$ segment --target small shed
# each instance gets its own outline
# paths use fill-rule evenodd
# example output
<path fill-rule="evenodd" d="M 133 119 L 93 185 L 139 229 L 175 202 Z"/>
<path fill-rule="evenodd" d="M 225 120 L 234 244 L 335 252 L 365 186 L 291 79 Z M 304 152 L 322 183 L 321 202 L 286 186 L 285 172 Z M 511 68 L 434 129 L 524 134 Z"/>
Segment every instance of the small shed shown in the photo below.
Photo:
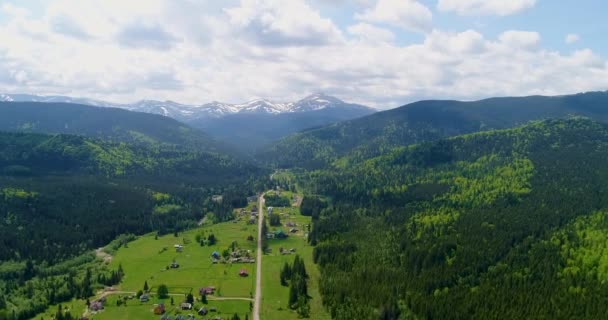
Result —
<path fill-rule="evenodd" d="M 208 311 L 206 307 L 203 307 L 198 310 L 198 315 L 204 316 L 208 314 Z"/>
<path fill-rule="evenodd" d="M 154 310 L 154 314 L 156 315 L 160 315 L 165 313 L 165 305 L 163 303 L 159 303 L 159 304 L 155 306 Z"/>
<path fill-rule="evenodd" d="M 211 254 L 211 257 L 215 259 L 219 259 L 220 257 L 220 256 L 219 252 L 215 251 Z"/>
<path fill-rule="evenodd" d="M 183 304 L 182 302 L 180 306 L 182 310 L 191 310 L 192 308 L 192 304 L 190 303 L 184 302 Z"/>
<path fill-rule="evenodd" d="M 140 302 L 148 302 L 150 299 L 150 295 L 146 293 L 144 294 L 142 294 L 139 299 L 140 299 Z"/>
<path fill-rule="evenodd" d="M 245 269 L 240 269 L 239 274 L 239 276 L 243 277 L 247 277 L 249 275 L 247 270 Z"/>

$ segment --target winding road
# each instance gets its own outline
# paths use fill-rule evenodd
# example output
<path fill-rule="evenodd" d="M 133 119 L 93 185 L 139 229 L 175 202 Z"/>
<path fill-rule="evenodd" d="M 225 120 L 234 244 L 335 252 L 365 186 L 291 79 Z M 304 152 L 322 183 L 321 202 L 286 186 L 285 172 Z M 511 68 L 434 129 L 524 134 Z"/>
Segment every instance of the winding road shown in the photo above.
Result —
<path fill-rule="evenodd" d="M 259 210 L 258 217 L 258 235 L 257 248 L 257 252 L 256 285 L 256 289 L 254 305 L 253 312 L 253 320 L 260 320 L 261 297 L 262 295 L 261 283 L 262 275 L 262 258 L 263 254 L 262 249 L 262 245 L 263 237 L 262 230 L 264 215 L 264 196 L 263 194 L 259 197 L 258 210 Z"/>

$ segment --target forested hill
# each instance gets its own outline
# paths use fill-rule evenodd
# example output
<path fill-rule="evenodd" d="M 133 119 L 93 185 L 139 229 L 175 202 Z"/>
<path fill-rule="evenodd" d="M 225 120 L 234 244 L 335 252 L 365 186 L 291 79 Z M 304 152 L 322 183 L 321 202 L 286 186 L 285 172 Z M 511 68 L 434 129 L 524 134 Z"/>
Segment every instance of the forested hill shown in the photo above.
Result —
<path fill-rule="evenodd" d="M 93 288 L 116 285 L 122 276 L 122 270 L 111 270 L 95 261 L 92 249 L 107 245 L 118 237 L 111 246 L 116 249 L 138 235 L 150 232 L 177 234 L 196 225 L 206 215 L 209 221 L 222 222 L 233 218 L 233 208 L 246 205 L 246 197 L 263 188 L 257 184 L 266 182 L 268 173 L 252 165 L 222 154 L 195 149 L 167 148 L 155 144 L 133 144 L 65 134 L 48 135 L 18 132 L 0 133 L 0 253 L 0 319 L 29 319 L 53 304 L 64 302 L 76 297 L 85 299 L 93 295 Z M 212 195 L 222 195 L 222 202 L 211 201 Z"/>
<path fill-rule="evenodd" d="M 0 173 L 7 175 L 20 177 L 52 175 L 94 175 L 112 178 L 132 178 L 174 182 L 199 185 L 219 185 L 246 180 L 249 175 L 255 175 L 261 171 L 251 163 L 243 162 L 232 157 L 208 151 L 164 149 L 153 146 L 113 142 L 80 136 L 63 134 L 49 135 L 30 133 L 12 133 L 0 132 Z"/>
<path fill-rule="evenodd" d="M 210 137 L 204 133 L 188 126 L 173 119 L 158 115 L 136 112 L 115 108 L 103 108 L 76 104 L 60 103 L 12 102 L 0 102 L 0 131 L 13 131 L 47 133 L 53 134 L 61 133 L 81 135 L 115 141 L 119 141 L 151 145 L 166 144 L 184 147 L 191 147 L 207 151 L 225 150 Z"/>
<path fill-rule="evenodd" d="M 580 94 L 551 97 L 537 96 L 514 98 L 495 98 L 472 102 L 446 101 L 423 101 L 414 103 L 395 109 L 317 129 L 302 132 L 281 140 L 259 155 L 260 158 L 278 167 L 322 168 L 342 157 L 338 164 L 355 163 L 381 154 L 397 146 L 404 146 L 427 141 L 433 141 L 446 137 L 486 130 L 508 128 L 524 124 L 532 120 L 539 120 L 553 118 L 562 118 L 574 115 L 580 115 L 604 122 L 608 121 L 608 92 L 592 92 Z"/>
<path fill-rule="evenodd" d="M 398 149 L 350 168 L 312 172 L 305 180 L 309 192 L 323 195 L 331 199 L 330 207 L 313 214 L 314 224 L 310 239 L 316 245 L 314 256 L 321 269 L 320 287 L 324 302 L 335 319 L 459 319 L 599 319 L 608 314 L 608 263 L 605 258 L 608 245 L 608 169 L 604 164 L 608 151 L 608 126 L 590 120 L 571 119 L 536 122 L 519 128 L 478 133 Z"/>

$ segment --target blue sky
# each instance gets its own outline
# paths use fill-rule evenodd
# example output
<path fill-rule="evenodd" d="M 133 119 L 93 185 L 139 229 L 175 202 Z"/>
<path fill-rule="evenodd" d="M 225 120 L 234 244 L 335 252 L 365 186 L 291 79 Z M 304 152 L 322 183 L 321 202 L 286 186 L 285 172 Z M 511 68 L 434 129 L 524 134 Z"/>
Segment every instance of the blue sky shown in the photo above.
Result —
<path fill-rule="evenodd" d="M 238 102 L 262 97 L 286 102 L 319 90 L 345 99 L 385 109 L 421 99 L 448 98 L 469 100 L 501 95 L 559 94 L 608 89 L 608 43 L 603 38 L 608 31 L 603 15 L 608 11 L 608 2 L 597 0 L 314 0 L 131 0 L 54 0 L 0 1 L 0 87 L 0 91 L 11 93 L 63 94 L 126 102 L 142 99 L 163 99 L 199 105 L 212 100 Z"/>

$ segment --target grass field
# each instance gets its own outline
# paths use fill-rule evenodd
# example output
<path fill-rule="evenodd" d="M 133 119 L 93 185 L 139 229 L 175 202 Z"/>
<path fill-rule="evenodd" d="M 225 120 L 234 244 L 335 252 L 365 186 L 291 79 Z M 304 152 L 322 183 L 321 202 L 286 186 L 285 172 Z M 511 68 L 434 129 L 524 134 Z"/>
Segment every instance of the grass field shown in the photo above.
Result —
<path fill-rule="evenodd" d="M 257 236 L 257 228 L 253 225 L 248 225 L 243 220 L 236 223 L 231 222 L 202 227 L 179 234 L 178 237 L 167 235 L 156 239 L 153 234 L 145 235 L 128 244 L 128 248 L 121 248 L 112 260 L 111 267 L 116 268 L 121 264 L 126 274 L 120 286 L 120 291 L 135 291 L 143 289 L 144 284 L 147 280 L 151 292 L 155 293 L 158 285 L 163 284 L 168 285 L 170 293 L 179 293 L 186 294 L 191 292 L 196 295 L 200 287 L 213 286 L 217 288 L 216 295 L 230 297 L 251 297 L 254 291 L 255 279 L 255 264 L 212 264 L 211 254 L 215 251 L 220 253 L 229 248 L 234 240 L 238 247 L 244 250 L 249 250 L 253 256 L 256 249 L 255 241 L 247 241 L 248 235 Z M 215 245 L 202 247 L 195 239 L 197 234 L 206 237 L 213 233 L 218 240 Z M 252 276 L 245 278 L 239 276 L 240 268 L 245 268 Z M 174 260 L 180 265 L 178 269 L 167 268 Z M 183 252 L 177 252 L 173 246 L 177 244 L 183 245 Z"/>
<path fill-rule="evenodd" d="M 89 320 L 104 320 L 108 319 L 117 320 L 148 319 L 157 319 L 160 317 L 154 315 L 153 311 L 155 304 L 161 302 L 165 304 L 166 308 L 166 313 L 170 315 L 175 315 L 180 314 L 185 315 L 194 314 L 198 320 L 202 317 L 197 315 L 197 310 L 204 305 L 199 302 L 195 303 L 195 307 L 191 310 L 180 310 L 177 298 L 174 306 L 171 305 L 169 300 L 152 301 L 148 303 L 141 303 L 137 300 L 129 301 L 126 306 L 116 306 L 116 301 L 119 297 L 112 296 L 107 299 L 107 307 L 102 311 L 96 314 L 90 315 Z M 210 312 L 206 317 L 219 316 L 225 319 L 230 319 L 236 312 L 243 320 L 246 314 L 250 314 L 249 302 L 243 301 L 210 301 L 205 306 L 209 309 L 214 306 L 218 312 Z"/>
<path fill-rule="evenodd" d="M 283 240 L 275 239 L 269 240 L 269 245 L 271 252 L 263 257 L 262 264 L 263 275 L 262 278 L 262 308 L 260 318 L 266 320 L 300 319 L 297 313 L 288 308 L 287 302 L 289 291 L 288 287 L 281 286 L 280 281 L 280 271 L 285 262 L 292 263 L 297 253 L 304 259 L 307 271 L 310 277 L 308 284 L 308 292 L 311 297 L 310 304 L 310 319 L 318 319 L 322 320 L 331 318 L 323 308 L 318 288 L 319 271 L 316 265 L 313 264 L 312 254 L 313 248 L 306 241 L 307 225 L 311 224 L 311 218 L 300 215 L 299 208 L 274 208 L 274 213 L 282 213 L 281 218 L 282 227 L 274 227 L 268 226 L 270 231 L 280 229 L 289 234 L 288 238 Z M 284 226 L 288 221 L 297 224 L 298 233 L 289 233 L 290 227 Z M 290 255 L 282 255 L 278 252 L 281 247 L 288 250 L 292 248 L 297 251 Z"/>
<path fill-rule="evenodd" d="M 253 202 L 245 209 L 247 213 L 236 221 L 204 226 L 181 233 L 176 237 L 172 234 L 156 238 L 154 234 L 141 236 L 116 252 L 109 267 L 115 269 L 122 264 L 125 275 L 120 285 L 114 288 L 120 292 L 135 292 L 143 289 L 144 282 L 147 282 L 153 296 L 161 283 L 167 285 L 175 306 L 170 305 L 170 299 L 160 300 L 152 296 L 150 302 L 140 303 L 138 299 L 128 300 L 126 305 L 117 306 L 116 300 L 128 293 L 116 293 L 108 295 L 104 311 L 94 314 L 89 314 L 89 319 L 103 320 L 158 319 L 153 313 L 154 305 L 161 302 L 165 304 L 168 314 L 194 314 L 203 304 L 196 300 L 194 310 L 180 311 L 178 307 L 188 293 L 192 293 L 198 299 L 198 288 L 212 286 L 216 287 L 216 294 L 210 298 L 207 307 L 216 307 L 218 312 L 206 316 L 219 316 L 224 319 L 231 318 L 235 312 L 243 319 L 247 313 L 251 320 L 250 301 L 240 300 L 219 301 L 212 298 L 252 298 L 255 291 L 255 264 L 212 264 L 211 254 L 215 251 L 221 253 L 230 247 L 234 240 L 242 250 L 249 250 L 254 258 L 256 250 L 256 241 L 247 241 L 248 235 L 257 238 L 257 224 L 251 226 L 247 223 Z M 299 208 L 289 207 L 287 208 L 275 208 L 273 212 L 281 214 L 282 227 L 269 227 L 271 231 L 281 229 L 290 235 L 286 240 L 269 240 L 271 253 L 264 255 L 262 263 L 262 306 L 260 318 L 265 320 L 298 319 L 298 315 L 287 306 L 289 288 L 281 286 L 279 277 L 280 271 L 285 262 L 292 263 L 296 253 L 305 260 L 309 278 L 308 289 L 310 297 L 311 319 L 331 319 L 323 309 L 318 289 L 319 271 L 312 261 L 312 248 L 306 242 L 307 226 L 311 223 L 310 218 L 300 215 Z M 81 315 L 85 310 L 85 302 L 81 300 L 74 300 L 61 305 L 70 309 L 73 315 Z M 196 241 L 197 235 L 206 238 L 213 233 L 218 240 L 214 246 L 202 246 Z M 58 307 L 53 305 L 45 314 L 39 315 L 32 319 L 51 319 Z M 291 227 L 284 226 L 288 221 L 297 224 L 298 233 L 289 233 Z M 295 249 L 295 253 L 290 255 L 282 255 L 278 252 L 281 247 L 285 249 Z M 250 277 L 240 277 L 238 273 L 243 268 L 248 270 Z M 174 261 L 179 264 L 179 268 L 166 268 Z M 182 252 L 177 252 L 173 245 L 183 245 Z"/>

